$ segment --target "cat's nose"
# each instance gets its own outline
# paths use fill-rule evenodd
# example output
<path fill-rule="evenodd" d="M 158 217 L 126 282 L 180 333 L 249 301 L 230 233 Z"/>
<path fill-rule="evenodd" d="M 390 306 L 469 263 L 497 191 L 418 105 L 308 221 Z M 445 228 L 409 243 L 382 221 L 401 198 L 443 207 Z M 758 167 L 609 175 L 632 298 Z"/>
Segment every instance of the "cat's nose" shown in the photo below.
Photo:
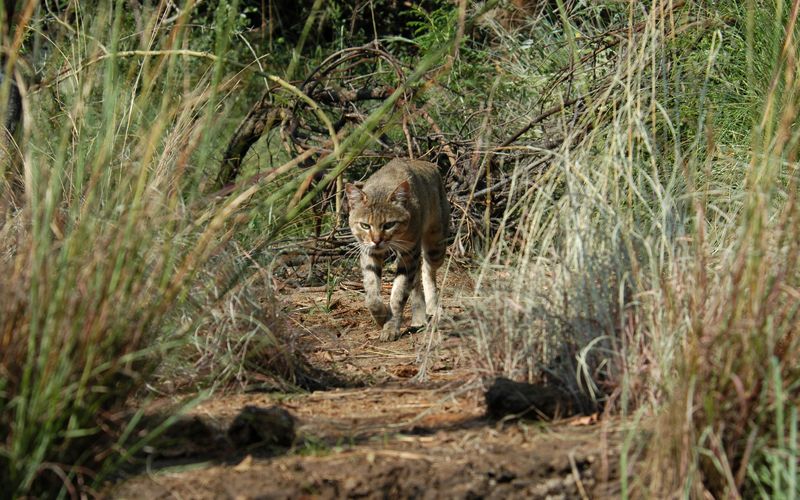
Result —
<path fill-rule="evenodd" d="M 378 246 L 379 245 L 382 243 L 382 239 L 380 235 L 371 235 L 371 239 L 374 245 Z"/>

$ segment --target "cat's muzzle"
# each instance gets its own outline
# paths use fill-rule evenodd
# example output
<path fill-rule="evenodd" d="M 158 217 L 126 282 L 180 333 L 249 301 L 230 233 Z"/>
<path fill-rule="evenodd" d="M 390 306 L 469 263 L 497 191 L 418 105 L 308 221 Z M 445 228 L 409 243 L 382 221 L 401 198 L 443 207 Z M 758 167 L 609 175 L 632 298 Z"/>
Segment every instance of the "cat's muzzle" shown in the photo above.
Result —
<path fill-rule="evenodd" d="M 388 245 L 383 246 L 371 246 L 366 248 L 368 255 L 375 257 L 381 257 L 386 255 L 389 249 Z"/>

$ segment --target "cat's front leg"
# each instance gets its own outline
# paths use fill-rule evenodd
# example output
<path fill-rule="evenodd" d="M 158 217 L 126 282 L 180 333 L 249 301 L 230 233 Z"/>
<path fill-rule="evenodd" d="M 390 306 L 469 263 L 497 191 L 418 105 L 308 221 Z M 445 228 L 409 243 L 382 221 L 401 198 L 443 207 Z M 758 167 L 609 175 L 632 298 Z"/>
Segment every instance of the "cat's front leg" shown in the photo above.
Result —
<path fill-rule="evenodd" d="M 362 270 L 367 307 L 378 326 L 384 326 L 389 318 L 389 310 L 384 304 L 381 299 L 381 278 L 384 259 L 362 253 L 360 261 Z"/>
<path fill-rule="evenodd" d="M 383 327 L 380 337 L 380 341 L 386 341 L 395 340 L 400 337 L 400 328 L 402 323 L 403 311 L 410 294 L 413 289 L 417 284 L 420 254 L 418 245 L 411 253 L 398 255 L 397 272 L 393 285 L 389 302 L 390 310 L 390 317 Z"/>

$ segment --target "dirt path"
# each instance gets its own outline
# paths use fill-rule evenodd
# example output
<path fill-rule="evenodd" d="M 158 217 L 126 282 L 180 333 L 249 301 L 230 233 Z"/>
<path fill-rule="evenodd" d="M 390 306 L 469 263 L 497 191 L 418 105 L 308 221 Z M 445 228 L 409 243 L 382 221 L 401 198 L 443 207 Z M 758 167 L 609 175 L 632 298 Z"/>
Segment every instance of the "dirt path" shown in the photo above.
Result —
<path fill-rule="evenodd" d="M 353 497 L 380 498 L 598 498 L 615 496 L 616 452 L 619 436 L 606 424 L 586 424 L 581 420 L 545 424 L 532 422 L 494 422 L 484 419 L 483 388 L 472 367 L 469 341 L 446 334 L 424 383 L 416 383 L 417 357 L 427 339 L 424 332 L 408 335 L 393 343 L 381 343 L 356 291 L 342 290 L 328 299 L 324 292 L 293 293 L 289 300 L 296 311 L 292 319 L 314 349 L 309 357 L 312 364 L 360 382 L 360 387 L 327 390 L 295 395 L 261 394 L 236 394 L 216 397 L 199 405 L 193 413 L 224 426 L 246 405 L 281 405 L 297 418 L 299 424 L 294 446 L 284 454 L 273 456 L 238 451 L 221 458 L 193 463 L 191 455 L 178 466 L 150 470 L 117 486 L 109 495 L 118 498 L 330 498 Z M 446 296 L 444 306 L 449 314 L 458 314 L 458 299 Z"/>

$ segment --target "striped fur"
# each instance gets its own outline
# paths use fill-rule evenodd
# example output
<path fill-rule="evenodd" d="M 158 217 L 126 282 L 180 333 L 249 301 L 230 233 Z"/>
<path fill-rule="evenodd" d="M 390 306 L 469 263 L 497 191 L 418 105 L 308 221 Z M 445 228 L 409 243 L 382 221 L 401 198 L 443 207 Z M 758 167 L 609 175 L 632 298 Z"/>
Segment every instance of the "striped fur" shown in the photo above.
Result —
<path fill-rule="evenodd" d="M 431 316 L 435 313 L 438 301 L 438 291 L 436 285 L 436 271 L 444 262 L 448 234 L 450 209 L 436 165 L 422 161 L 395 158 L 370 177 L 363 186 L 346 184 L 346 193 L 350 212 L 349 219 L 350 228 L 360 247 L 360 262 L 363 276 L 367 307 L 377 324 L 382 327 L 380 338 L 383 342 L 399 338 L 403 312 L 406 302 L 411 299 L 412 306 L 411 326 L 423 326 L 426 322 L 426 315 Z M 380 285 L 384 261 L 392 254 L 396 255 L 397 267 L 388 307 L 382 302 Z"/>

